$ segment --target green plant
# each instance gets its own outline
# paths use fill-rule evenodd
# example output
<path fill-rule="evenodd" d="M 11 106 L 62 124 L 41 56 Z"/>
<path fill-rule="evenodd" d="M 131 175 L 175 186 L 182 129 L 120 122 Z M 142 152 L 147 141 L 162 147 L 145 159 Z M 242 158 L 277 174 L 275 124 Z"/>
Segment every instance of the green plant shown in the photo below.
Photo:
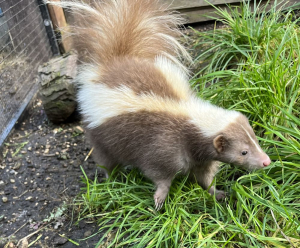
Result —
<path fill-rule="evenodd" d="M 261 1 L 243 1 L 241 5 L 232 7 L 228 6 L 229 10 L 216 7 L 212 5 L 215 9 L 219 17 L 210 17 L 215 20 L 223 22 L 226 25 L 222 28 L 206 32 L 199 32 L 195 30 L 199 37 L 196 43 L 195 48 L 199 49 L 200 53 L 196 60 L 201 64 L 206 64 L 196 75 L 223 70 L 229 67 L 236 67 L 237 63 L 248 61 L 264 60 L 268 52 L 272 57 L 275 51 L 279 46 L 292 47 L 298 47 L 297 38 L 295 39 L 294 27 L 297 23 L 292 20 L 292 9 L 287 9 L 283 16 L 282 11 L 288 1 L 275 1 L 270 9 L 267 10 L 268 3 L 261 4 Z"/>
<path fill-rule="evenodd" d="M 292 11 L 286 13 L 285 17 L 276 9 L 276 5 L 267 12 L 260 12 L 259 21 L 257 21 L 255 16 L 258 10 L 254 10 L 254 13 L 250 12 L 249 2 L 244 4 L 240 11 L 234 8 L 230 14 L 223 10 L 218 10 L 225 19 L 228 24 L 227 28 L 199 35 L 201 40 L 204 36 L 203 42 L 207 47 L 207 52 L 202 53 L 198 58 L 199 61 L 205 61 L 209 64 L 202 68 L 192 81 L 192 85 L 197 88 L 200 96 L 226 108 L 233 108 L 246 114 L 251 121 L 260 123 L 286 126 L 285 115 L 282 109 L 288 112 L 299 116 L 295 110 L 299 110 L 300 106 L 300 81 L 299 72 L 300 64 L 299 57 L 300 53 L 298 20 L 294 21 L 290 18 Z M 259 129 L 257 135 L 262 136 L 263 129 Z M 244 47 L 251 50 L 251 53 L 245 52 Z M 239 39 L 242 35 L 249 38 Z M 212 56 L 206 56 L 213 50 Z M 229 15 L 233 13 L 234 19 Z"/>
<path fill-rule="evenodd" d="M 148 181 L 136 170 L 131 170 L 130 172 L 113 174 L 108 181 L 100 183 L 85 179 L 87 186 L 86 191 L 77 203 L 86 207 L 79 218 L 96 218 L 100 227 L 99 231 L 104 233 L 96 247 L 100 244 L 105 244 L 105 247 L 236 247 L 286 247 L 292 243 L 296 248 L 300 243 L 299 234 L 300 228 L 299 221 L 300 207 L 299 203 L 300 183 L 300 173 L 291 176 L 292 171 L 281 167 L 280 163 L 276 163 L 267 170 L 244 175 L 235 182 L 235 177 L 243 172 L 227 165 L 222 168 L 216 180 L 218 187 L 225 188 L 230 192 L 230 196 L 223 202 L 218 202 L 198 185 L 187 181 L 187 177 L 180 177 L 173 182 L 170 193 L 161 212 L 155 212 L 153 197 L 154 189 L 152 184 Z"/>

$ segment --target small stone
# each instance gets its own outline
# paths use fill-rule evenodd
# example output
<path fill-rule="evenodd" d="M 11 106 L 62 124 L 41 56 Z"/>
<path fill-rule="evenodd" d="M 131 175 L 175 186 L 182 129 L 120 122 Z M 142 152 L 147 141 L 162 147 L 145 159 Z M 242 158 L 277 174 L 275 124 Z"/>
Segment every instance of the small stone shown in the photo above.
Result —
<path fill-rule="evenodd" d="M 31 196 L 28 197 L 24 200 L 28 201 L 32 201 L 33 197 Z"/>
<path fill-rule="evenodd" d="M 13 160 L 12 158 L 7 158 L 7 160 L 10 164 Z"/>
<path fill-rule="evenodd" d="M 82 127 L 78 126 L 77 125 L 74 129 L 75 132 L 79 133 L 83 133 L 84 131 Z"/>
<path fill-rule="evenodd" d="M 27 167 L 30 168 L 34 168 L 36 166 L 34 164 L 28 163 Z M 31 162 L 31 161 L 30 160 L 30 162 Z"/>
<path fill-rule="evenodd" d="M 44 154 L 48 154 L 49 153 L 49 149 L 45 149 Z"/>
<path fill-rule="evenodd" d="M 21 154 L 27 154 L 27 151 L 21 151 Z"/>
<path fill-rule="evenodd" d="M 19 173 L 17 172 L 13 169 L 12 170 L 11 169 L 9 173 L 12 175 L 17 175 Z"/>
<path fill-rule="evenodd" d="M 53 245 L 61 245 L 65 244 L 68 240 L 67 238 L 63 237 L 55 237 L 53 241 Z"/>
<path fill-rule="evenodd" d="M 66 154 L 62 154 L 61 157 L 62 160 L 67 160 L 68 159 Z"/>
<path fill-rule="evenodd" d="M 13 86 L 15 87 L 11 87 L 8 92 L 9 92 L 9 94 L 13 95 L 17 92 L 18 88 L 19 87 Z"/>
<path fill-rule="evenodd" d="M 45 147 L 46 149 L 50 149 L 51 147 L 48 143 Z"/>
<path fill-rule="evenodd" d="M 84 238 L 86 238 L 92 235 L 92 232 L 89 230 L 84 233 Z"/>
<path fill-rule="evenodd" d="M 12 169 L 14 170 L 18 170 L 21 166 L 22 165 L 20 161 L 17 161 L 13 167 Z"/>
<path fill-rule="evenodd" d="M 5 203 L 8 201 L 8 198 L 5 196 L 2 197 L 2 202 Z"/>
<path fill-rule="evenodd" d="M 10 195 L 12 193 L 13 189 L 10 187 L 9 187 L 5 189 L 4 192 L 5 195 Z"/>
<path fill-rule="evenodd" d="M 47 181 L 51 180 L 51 177 L 47 177 L 46 180 Z"/>
<path fill-rule="evenodd" d="M 10 179 L 11 184 L 12 183 L 15 183 L 15 179 Z"/>
<path fill-rule="evenodd" d="M 3 190 L 5 186 L 4 180 L 3 182 L 1 179 L 0 184 L 0 191 L 2 189 Z"/>
<path fill-rule="evenodd" d="M 28 147 L 27 149 L 28 151 L 32 151 L 32 147 Z"/>

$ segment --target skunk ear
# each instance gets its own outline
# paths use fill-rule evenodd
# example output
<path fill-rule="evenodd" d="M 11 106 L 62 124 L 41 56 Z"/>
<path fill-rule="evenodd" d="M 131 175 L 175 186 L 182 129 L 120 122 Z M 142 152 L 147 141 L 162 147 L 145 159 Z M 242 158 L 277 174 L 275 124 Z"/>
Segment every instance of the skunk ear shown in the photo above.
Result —
<path fill-rule="evenodd" d="M 228 143 L 226 139 L 223 135 L 219 135 L 215 138 L 214 138 L 213 142 L 214 146 L 217 151 L 218 152 L 220 153 L 225 151 L 227 143 Z"/>

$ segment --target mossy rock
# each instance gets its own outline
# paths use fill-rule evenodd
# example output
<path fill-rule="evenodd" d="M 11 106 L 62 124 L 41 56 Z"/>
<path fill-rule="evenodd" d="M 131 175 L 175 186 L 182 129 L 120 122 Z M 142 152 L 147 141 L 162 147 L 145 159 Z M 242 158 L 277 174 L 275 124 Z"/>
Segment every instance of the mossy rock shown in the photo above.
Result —
<path fill-rule="evenodd" d="M 74 80 L 75 80 L 77 69 L 76 61 L 77 63 L 77 55 L 70 55 L 68 56 L 56 58 L 45 64 L 39 68 L 39 73 L 41 81 L 41 87 L 39 93 L 40 97 L 43 102 L 44 109 L 47 115 L 49 120 L 54 123 L 58 123 L 66 121 L 72 114 L 76 109 L 77 105 L 76 98 L 76 89 Z"/>

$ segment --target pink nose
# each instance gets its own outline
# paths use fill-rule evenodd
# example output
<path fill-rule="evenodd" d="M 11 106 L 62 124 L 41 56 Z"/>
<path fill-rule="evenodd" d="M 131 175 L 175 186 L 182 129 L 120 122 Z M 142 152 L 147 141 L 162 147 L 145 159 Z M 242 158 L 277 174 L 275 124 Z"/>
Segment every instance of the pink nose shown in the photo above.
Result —
<path fill-rule="evenodd" d="M 267 156 L 265 157 L 268 157 L 263 160 L 263 165 L 264 167 L 268 166 L 271 162 L 270 158 Z"/>

